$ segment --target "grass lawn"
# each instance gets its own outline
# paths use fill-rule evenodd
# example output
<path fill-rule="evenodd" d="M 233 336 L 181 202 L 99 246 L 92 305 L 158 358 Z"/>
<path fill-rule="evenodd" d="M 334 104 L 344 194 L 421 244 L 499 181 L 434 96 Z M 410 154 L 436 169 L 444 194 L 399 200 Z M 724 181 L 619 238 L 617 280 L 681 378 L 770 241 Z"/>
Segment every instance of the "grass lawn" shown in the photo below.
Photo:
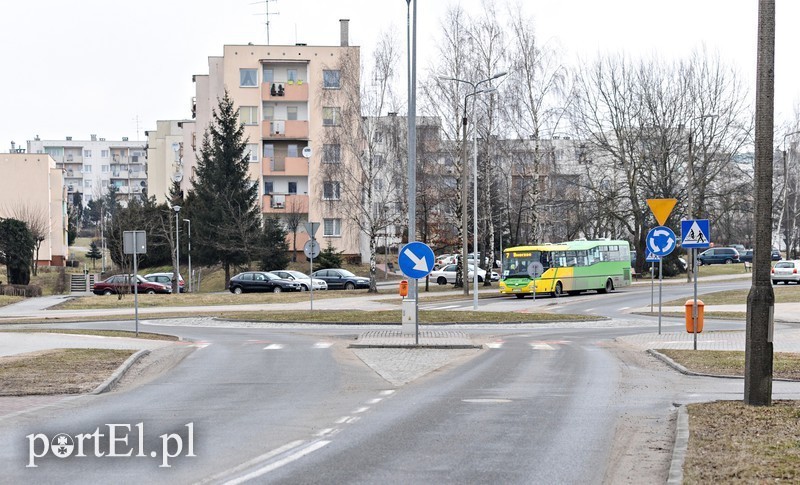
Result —
<path fill-rule="evenodd" d="M 10 356 L 0 357 L 0 396 L 40 395 L 49 394 L 74 394 L 90 392 L 111 375 L 135 351 L 131 350 L 101 349 L 56 349 Z"/>
<path fill-rule="evenodd" d="M 12 296 L 0 295 L 0 307 L 21 301 L 23 297 L 16 296 Z"/>
<path fill-rule="evenodd" d="M 698 295 L 698 299 L 702 300 L 705 305 L 746 304 L 749 289 L 743 289 L 739 290 L 731 290 Z M 782 285 L 780 286 L 773 286 L 775 297 L 775 303 L 795 303 L 800 302 L 800 285 Z M 683 306 L 688 299 L 683 298 L 662 303 L 665 306 Z"/>
<path fill-rule="evenodd" d="M 661 349 L 657 350 L 693 372 L 733 376 L 744 376 L 745 352 L 739 351 L 679 350 L 675 349 Z M 773 377 L 777 378 L 796 379 L 800 380 L 800 354 L 777 352 L 773 354 Z"/>

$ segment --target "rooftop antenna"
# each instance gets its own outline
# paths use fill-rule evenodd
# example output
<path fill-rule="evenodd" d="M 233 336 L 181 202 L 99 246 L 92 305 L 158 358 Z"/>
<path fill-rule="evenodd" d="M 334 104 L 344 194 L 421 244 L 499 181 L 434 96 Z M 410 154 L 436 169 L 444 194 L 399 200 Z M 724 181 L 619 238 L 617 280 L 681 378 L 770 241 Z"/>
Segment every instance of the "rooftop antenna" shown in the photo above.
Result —
<path fill-rule="evenodd" d="M 269 6 L 270 2 L 277 2 L 277 0 L 264 0 L 250 4 L 252 5 L 264 3 L 265 7 L 265 13 L 263 14 L 266 18 L 265 26 L 266 24 L 267 45 L 270 45 L 270 37 L 269 33 L 270 21 L 270 16 L 279 15 L 279 12 L 270 12 Z M 263 15 L 261 14 L 255 14 L 258 15 Z"/>

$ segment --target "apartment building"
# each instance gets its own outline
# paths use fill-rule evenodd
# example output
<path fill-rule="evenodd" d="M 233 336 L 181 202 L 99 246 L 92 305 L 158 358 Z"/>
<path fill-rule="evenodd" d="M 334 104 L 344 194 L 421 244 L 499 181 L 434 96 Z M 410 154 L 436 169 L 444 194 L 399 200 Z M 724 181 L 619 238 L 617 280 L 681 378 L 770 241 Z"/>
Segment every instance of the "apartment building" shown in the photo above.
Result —
<path fill-rule="evenodd" d="M 57 167 L 55 161 L 48 154 L 24 153 L 0 153 L 0 169 L 4 175 L 0 179 L 0 218 L 14 218 L 36 227 L 42 238 L 36 263 L 41 266 L 63 266 L 68 256 L 66 191 L 64 187 L 63 170 Z"/>
<path fill-rule="evenodd" d="M 147 178 L 148 196 L 155 196 L 157 203 L 166 202 L 171 189 L 175 183 L 180 184 L 182 192 L 188 190 L 190 182 L 189 176 L 185 176 L 184 163 L 184 149 L 192 150 L 192 146 L 184 142 L 184 123 L 194 124 L 194 121 L 180 120 L 158 120 L 156 130 L 150 130 L 145 132 L 148 140 L 146 149 L 147 153 Z M 191 129 L 185 132 L 190 133 L 195 130 Z"/>
<path fill-rule="evenodd" d="M 341 117 L 341 104 L 358 97 L 360 80 L 351 76 L 344 82 L 342 64 L 360 66 L 359 47 L 349 46 L 348 20 L 341 20 L 339 46 L 275 45 L 225 45 L 222 56 L 209 57 L 209 73 L 193 76 L 196 94 L 192 101 L 193 122 L 183 122 L 179 133 L 174 130 L 175 139 L 184 138 L 180 164 L 171 158 L 168 178 L 180 178 L 183 190 L 188 189 L 196 166 L 196 151 L 211 120 L 212 112 L 227 89 L 245 126 L 251 178 L 258 183 L 260 204 L 264 215 L 276 215 L 284 219 L 319 222 L 322 226 L 316 236 L 324 249 L 330 242 L 335 249 L 347 255 L 362 254 L 358 228 L 352 221 L 353 210 L 340 199 L 339 183 L 360 183 L 356 180 L 331 180 L 331 173 L 353 173 L 352 170 L 330 171 L 331 164 L 355 164 L 354 160 L 336 143 L 332 142 L 325 130 L 348 122 Z M 298 250 L 310 238 L 300 223 L 297 238 Z M 165 154 L 175 145 L 164 136 Z M 163 191 L 163 182 L 151 178 Z"/>
<path fill-rule="evenodd" d="M 42 140 L 38 137 L 27 142 L 27 153 L 32 154 L 48 154 L 55 160 L 56 167 L 64 170 L 64 182 L 70 202 L 76 193 L 81 194 L 83 205 L 108 194 L 110 185 L 116 187 L 118 200 L 123 203 L 133 197 L 138 197 L 147 192 L 147 166 L 144 142 L 130 141 L 125 137 L 120 141 L 111 141 L 90 134 L 90 140 L 74 140 L 69 136 L 64 140 Z"/>

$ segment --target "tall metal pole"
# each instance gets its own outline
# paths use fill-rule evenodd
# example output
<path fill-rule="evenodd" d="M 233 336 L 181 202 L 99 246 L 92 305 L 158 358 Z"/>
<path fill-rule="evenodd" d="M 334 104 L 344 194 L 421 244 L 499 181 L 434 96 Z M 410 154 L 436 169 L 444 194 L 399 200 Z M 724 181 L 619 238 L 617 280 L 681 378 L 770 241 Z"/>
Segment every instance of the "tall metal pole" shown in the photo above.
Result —
<path fill-rule="evenodd" d="M 479 261 L 480 257 L 478 250 L 478 213 L 477 209 L 478 199 L 477 152 L 477 126 L 473 131 L 473 218 L 473 252 L 475 255 L 473 262 L 473 283 L 474 287 L 473 296 L 473 310 L 478 310 L 478 270 L 480 267 Z M 475 99 L 473 99 L 473 108 L 475 108 Z M 491 273 L 488 273 L 485 277 L 489 277 Z"/>
<path fill-rule="evenodd" d="M 408 243 L 414 242 L 416 238 L 416 0 L 407 0 L 407 6 L 408 66 L 408 239 Z M 413 302 L 413 318 L 415 333 L 415 343 L 419 344 L 418 300 L 418 280 L 413 278 L 409 288 L 408 300 Z"/>
<path fill-rule="evenodd" d="M 174 206 L 175 210 L 176 236 L 176 260 L 175 273 L 173 285 L 173 289 L 177 295 L 180 293 L 180 287 L 179 282 L 180 278 L 179 247 L 179 216 L 180 206 Z"/>
<path fill-rule="evenodd" d="M 193 291 L 193 287 L 192 282 L 193 278 L 191 256 L 191 223 L 190 219 L 183 219 L 188 225 L 188 266 L 189 282 L 189 286 L 188 291 L 191 292 Z"/>
<path fill-rule="evenodd" d="M 468 226 L 468 153 L 467 130 L 468 126 L 467 111 L 468 94 L 464 99 L 464 111 L 462 119 L 462 144 L 463 148 L 462 155 L 462 172 L 461 177 L 462 181 L 462 244 L 461 273 L 460 278 L 464 295 L 469 295 L 467 256 L 468 256 L 468 234 L 467 230 Z"/>
<path fill-rule="evenodd" d="M 697 265 L 695 265 L 694 270 L 694 282 L 692 319 L 693 337 L 693 349 L 697 351 L 697 335 L 698 311 L 697 288 Z M 694 260 L 696 260 L 697 254 L 697 249 L 692 248 L 690 251 Z"/>
<path fill-rule="evenodd" d="M 694 206 L 693 193 L 694 179 L 693 156 L 693 133 L 692 120 L 690 120 L 688 143 L 689 141 L 688 154 L 688 185 L 687 189 L 688 193 L 687 201 L 688 209 L 688 219 L 690 220 L 694 219 Z M 692 251 L 689 251 L 690 260 L 688 269 L 687 270 L 687 282 L 691 282 L 696 265 L 696 261 L 691 257 Z"/>

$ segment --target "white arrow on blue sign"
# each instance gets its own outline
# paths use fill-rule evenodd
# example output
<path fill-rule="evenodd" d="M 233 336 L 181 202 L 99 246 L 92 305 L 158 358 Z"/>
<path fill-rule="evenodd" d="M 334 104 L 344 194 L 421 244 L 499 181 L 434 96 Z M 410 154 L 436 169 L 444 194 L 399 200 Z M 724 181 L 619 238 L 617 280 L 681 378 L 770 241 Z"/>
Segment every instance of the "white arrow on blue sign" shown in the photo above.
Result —
<path fill-rule="evenodd" d="M 434 265 L 434 254 L 430 247 L 421 242 L 415 241 L 404 246 L 400 252 L 398 259 L 399 266 L 403 274 L 412 279 L 420 279 L 426 277 L 431 271 Z"/>
<path fill-rule="evenodd" d="M 657 226 L 649 231 L 646 238 L 647 249 L 655 256 L 663 257 L 668 255 L 675 249 L 677 240 L 675 234 L 669 227 L 663 226 Z"/>

